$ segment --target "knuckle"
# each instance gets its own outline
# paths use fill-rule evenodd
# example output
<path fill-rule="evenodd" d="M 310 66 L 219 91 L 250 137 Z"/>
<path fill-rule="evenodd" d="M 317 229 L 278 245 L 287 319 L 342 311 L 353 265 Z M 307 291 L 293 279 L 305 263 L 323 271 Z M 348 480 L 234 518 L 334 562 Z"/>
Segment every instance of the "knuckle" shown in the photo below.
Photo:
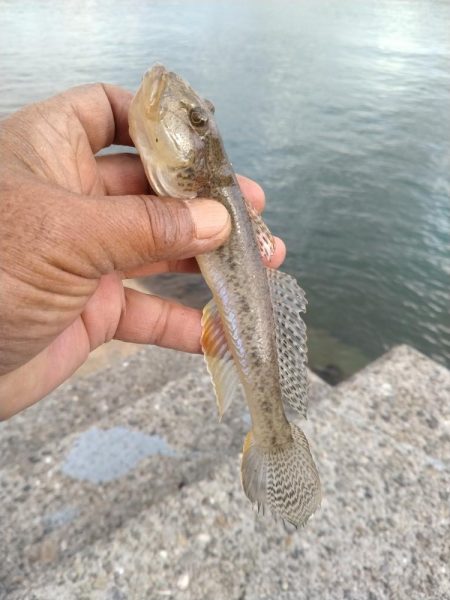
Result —
<path fill-rule="evenodd" d="M 142 196 L 141 198 L 145 208 L 145 212 L 150 233 L 149 237 L 151 245 L 151 252 L 155 260 L 159 260 L 166 255 L 168 250 L 176 252 L 188 244 L 194 237 L 195 232 L 189 210 L 183 201 L 169 198 L 152 197 L 151 199 Z"/>
<path fill-rule="evenodd" d="M 167 302 L 161 301 L 160 303 L 158 312 L 155 316 L 155 320 L 153 328 L 152 337 L 152 343 L 158 346 L 164 345 L 164 342 L 167 336 L 169 324 L 171 319 L 171 305 Z"/>

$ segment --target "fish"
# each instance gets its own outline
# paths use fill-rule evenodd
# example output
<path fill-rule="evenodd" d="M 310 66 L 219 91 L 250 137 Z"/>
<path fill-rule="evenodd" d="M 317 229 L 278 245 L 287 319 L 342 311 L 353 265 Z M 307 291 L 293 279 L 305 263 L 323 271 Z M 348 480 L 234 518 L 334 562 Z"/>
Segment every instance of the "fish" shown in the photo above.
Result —
<path fill-rule="evenodd" d="M 305 524 L 321 503 L 320 477 L 302 428 L 286 418 L 286 406 L 294 408 L 301 417 L 306 418 L 308 393 L 306 327 L 300 314 L 306 311 L 305 293 L 292 276 L 266 266 L 262 259 L 269 263 L 275 247 L 274 238 L 262 218 L 243 196 L 227 154 L 216 122 L 214 104 L 199 95 L 182 77 L 160 65 L 156 65 L 145 73 L 129 108 L 129 131 L 134 144 L 140 155 L 149 183 L 156 194 L 187 199 L 207 197 L 217 200 L 227 209 L 231 220 L 231 232 L 227 241 L 218 249 L 195 257 L 213 298 L 203 308 L 201 343 L 206 362 L 214 387 L 220 419 L 240 390 L 243 394 L 251 417 L 251 428 L 244 440 L 241 462 L 241 479 L 244 492 L 253 505 L 297 527 Z"/>

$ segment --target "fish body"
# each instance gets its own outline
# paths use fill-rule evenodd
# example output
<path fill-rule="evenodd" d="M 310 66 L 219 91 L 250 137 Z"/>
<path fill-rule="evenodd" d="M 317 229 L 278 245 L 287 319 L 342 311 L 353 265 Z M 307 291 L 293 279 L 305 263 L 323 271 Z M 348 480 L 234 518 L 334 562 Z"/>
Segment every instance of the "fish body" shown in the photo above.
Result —
<path fill-rule="evenodd" d="M 158 65 L 145 74 L 141 85 L 132 102 L 129 115 L 130 134 L 139 152 L 150 183 L 158 194 L 184 198 L 209 197 L 221 202 L 230 214 L 231 232 L 228 241 L 217 250 L 196 257 L 201 271 L 214 297 L 204 308 L 202 322 L 202 346 L 215 389 L 220 416 L 225 411 L 241 385 L 250 412 L 252 427 L 244 442 L 241 472 L 244 490 L 251 501 L 269 509 L 294 525 L 304 524 L 320 503 L 321 497 L 319 477 L 304 432 L 285 417 L 285 402 L 306 416 L 307 383 L 306 362 L 306 331 L 300 314 L 307 307 L 304 293 L 292 277 L 264 266 L 260 256 L 270 258 L 274 248 L 273 238 L 264 223 L 242 196 L 237 180 L 227 156 L 214 117 L 214 108 L 210 102 L 202 98 L 179 76 Z"/>

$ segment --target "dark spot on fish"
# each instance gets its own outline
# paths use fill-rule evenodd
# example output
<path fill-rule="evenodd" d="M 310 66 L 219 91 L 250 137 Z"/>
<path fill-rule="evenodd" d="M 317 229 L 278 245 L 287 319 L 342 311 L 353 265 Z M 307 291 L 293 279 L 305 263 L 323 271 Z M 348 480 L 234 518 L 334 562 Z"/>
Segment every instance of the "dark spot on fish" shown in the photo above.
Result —
<path fill-rule="evenodd" d="M 246 299 L 242 297 L 241 298 L 241 304 L 242 308 L 245 312 L 249 312 L 250 311 L 250 307 Z"/>
<path fill-rule="evenodd" d="M 261 359 L 257 351 L 252 351 L 250 354 L 250 356 L 252 360 L 253 365 L 257 368 L 261 367 L 262 365 Z"/>

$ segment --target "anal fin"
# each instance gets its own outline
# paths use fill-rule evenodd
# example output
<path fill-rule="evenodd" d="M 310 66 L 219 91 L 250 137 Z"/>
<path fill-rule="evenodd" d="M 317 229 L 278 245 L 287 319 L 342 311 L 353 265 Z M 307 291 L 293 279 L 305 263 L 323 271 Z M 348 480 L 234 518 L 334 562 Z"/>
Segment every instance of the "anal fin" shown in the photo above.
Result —
<path fill-rule="evenodd" d="M 219 312 L 213 299 L 204 308 L 201 322 L 202 326 L 201 342 L 208 370 L 210 374 L 215 390 L 219 415 L 220 419 L 230 405 L 240 386 L 240 381 L 233 357 L 228 346 Z"/>

